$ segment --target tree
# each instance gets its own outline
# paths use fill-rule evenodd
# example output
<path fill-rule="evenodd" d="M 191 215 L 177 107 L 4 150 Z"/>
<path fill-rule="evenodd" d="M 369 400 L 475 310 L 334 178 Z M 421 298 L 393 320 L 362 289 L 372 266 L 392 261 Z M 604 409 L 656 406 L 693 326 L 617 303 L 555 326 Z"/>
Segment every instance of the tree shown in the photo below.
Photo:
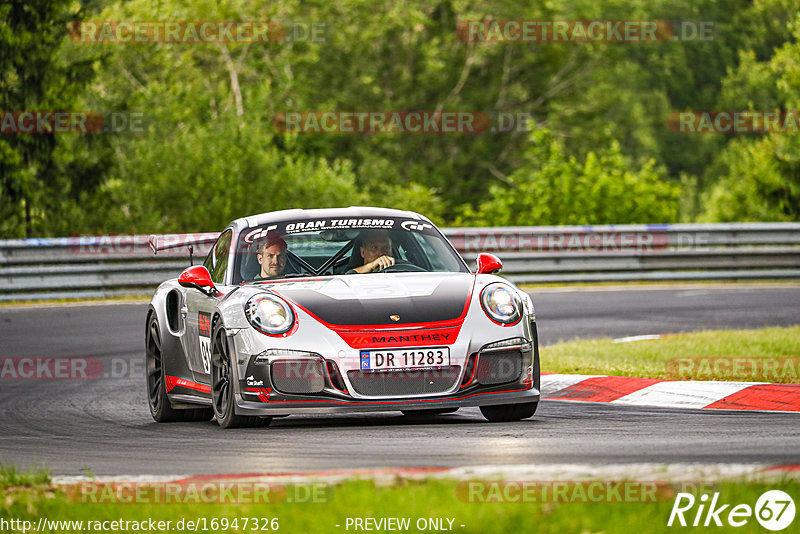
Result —
<path fill-rule="evenodd" d="M 87 193 L 95 188 L 105 166 L 103 141 L 49 133 L 13 133 L 0 136 L 0 235 L 11 237 L 40 235 L 54 231 L 69 232 L 70 224 L 66 217 Z M 3 113 L 30 111 L 73 111 L 77 96 L 87 85 L 92 75 L 91 58 L 81 57 L 70 58 L 64 51 L 67 23 L 82 15 L 70 0 L 9 0 L 0 5 L 0 108 Z"/>
<path fill-rule="evenodd" d="M 788 130 L 762 134 L 744 134 L 730 143 L 707 169 L 707 174 L 716 178 L 715 183 L 705 194 L 703 221 L 800 221 L 800 135 L 789 125 Z M 775 50 L 771 58 L 765 61 L 756 61 L 756 54 L 751 51 L 743 51 L 740 68 L 731 71 L 724 81 L 724 102 L 729 109 L 768 111 L 790 111 L 797 122 L 800 117 L 800 95 L 797 91 L 800 83 L 800 15 L 796 14 L 790 27 L 796 40 L 784 44 Z"/>
<path fill-rule="evenodd" d="M 619 224 L 671 222 L 677 219 L 679 187 L 662 180 L 653 160 L 636 169 L 630 167 L 621 153 L 619 144 L 614 142 L 606 149 L 597 153 L 590 152 L 583 161 L 564 155 L 563 144 L 544 129 L 531 134 L 525 156 L 525 164 L 509 175 L 509 185 L 493 185 L 490 189 L 490 197 L 475 210 L 467 206 L 457 224 L 482 226 Z"/>

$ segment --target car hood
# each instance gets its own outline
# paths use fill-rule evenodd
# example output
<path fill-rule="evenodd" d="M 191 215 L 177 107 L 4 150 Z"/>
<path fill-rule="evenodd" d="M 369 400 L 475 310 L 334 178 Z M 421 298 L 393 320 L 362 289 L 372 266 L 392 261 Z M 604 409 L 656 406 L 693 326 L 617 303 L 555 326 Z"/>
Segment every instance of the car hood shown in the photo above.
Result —
<path fill-rule="evenodd" d="M 407 325 L 444 321 L 453 321 L 464 317 L 474 282 L 474 276 L 466 273 L 371 273 L 336 276 L 328 279 L 278 283 L 265 287 L 287 298 L 325 323 L 338 326 L 359 325 Z"/>

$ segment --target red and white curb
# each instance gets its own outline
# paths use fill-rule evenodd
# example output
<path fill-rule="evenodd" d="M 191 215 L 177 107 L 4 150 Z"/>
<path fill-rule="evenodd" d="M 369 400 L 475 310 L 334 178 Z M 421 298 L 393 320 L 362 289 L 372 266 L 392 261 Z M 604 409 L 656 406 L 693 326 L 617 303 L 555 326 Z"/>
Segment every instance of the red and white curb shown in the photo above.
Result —
<path fill-rule="evenodd" d="M 740 410 L 785 412 L 800 412 L 800 384 L 782 384 L 750 382 L 698 381 L 680 381 L 618 376 L 547 374 L 542 373 L 542 399 L 608 403 L 618 405 L 705 409 Z"/>

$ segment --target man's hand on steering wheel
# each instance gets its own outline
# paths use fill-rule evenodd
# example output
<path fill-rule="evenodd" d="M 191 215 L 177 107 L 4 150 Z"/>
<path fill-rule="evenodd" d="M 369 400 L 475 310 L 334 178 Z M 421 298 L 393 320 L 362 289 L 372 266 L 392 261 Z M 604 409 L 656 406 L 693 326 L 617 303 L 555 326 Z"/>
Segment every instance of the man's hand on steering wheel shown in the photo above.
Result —
<path fill-rule="evenodd" d="M 380 271 L 372 271 L 375 272 L 426 272 L 428 270 L 415 264 L 407 261 L 397 261 L 392 265 L 385 267 Z"/>
<path fill-rule="evenodd" d="M 382 270 L 388 267 L 395 265 L 395 261 L 393 257 L 384 255 L 379 257 L 375 260 L 360 267 L 356 267 L 354 270 L 358 273 L 362 274 Z"/>

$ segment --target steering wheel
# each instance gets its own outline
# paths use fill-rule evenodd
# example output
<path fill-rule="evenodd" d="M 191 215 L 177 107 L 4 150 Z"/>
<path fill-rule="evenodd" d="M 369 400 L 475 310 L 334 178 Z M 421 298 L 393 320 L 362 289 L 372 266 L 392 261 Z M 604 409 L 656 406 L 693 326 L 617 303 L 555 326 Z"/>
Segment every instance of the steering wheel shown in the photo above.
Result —
<path fill-rule="evenodd" d="M 404 271 L 411 272 L 429 272 L 424 268 L 412 263 L 403 261 L 399 261 L 394 264 L 387 267 L 381 270 L 376 270 L 371 272 L 400 272 Z"/>

